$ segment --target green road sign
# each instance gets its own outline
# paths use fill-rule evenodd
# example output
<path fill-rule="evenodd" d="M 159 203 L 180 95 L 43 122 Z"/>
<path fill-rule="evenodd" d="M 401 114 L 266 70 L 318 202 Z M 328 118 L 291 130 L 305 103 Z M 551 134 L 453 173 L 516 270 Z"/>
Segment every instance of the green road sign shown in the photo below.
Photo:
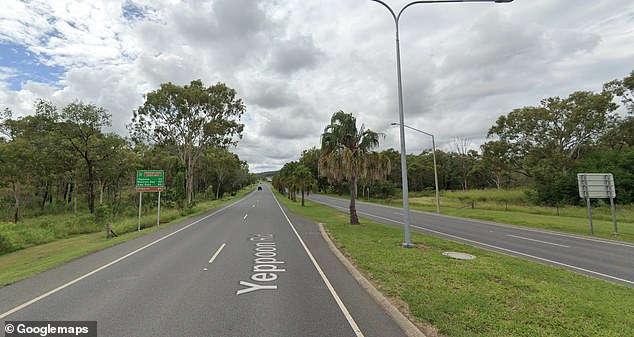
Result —
<path fill-rule="evenodd" d="M 164 181 L 164 170 L 137 170 L 136 179 L 136 192 L 159 192 L 165 190 Z"/>

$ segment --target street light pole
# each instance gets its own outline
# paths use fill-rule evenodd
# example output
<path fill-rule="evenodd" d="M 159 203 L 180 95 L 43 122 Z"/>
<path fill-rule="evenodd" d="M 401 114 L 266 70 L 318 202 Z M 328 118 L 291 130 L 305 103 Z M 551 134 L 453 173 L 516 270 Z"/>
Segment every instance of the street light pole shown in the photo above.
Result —
<path fill-rule="evenodd" d="M 399 112 L 400 130 L 401 164 L 402 184 L 403 195 L 404 231 L 404 238 L 403 247 L 408 248 L 415 247 L 411 242 L 410 231 L 409 208 L 407 171 L 406 156 L 404 125 L 403 102 L 401 72 L 400 50 L 399 33 L 399 24 L 400 18 L 404 10 L 413 5 L 418 4 L 445 3 L 470 2 L 486 2 L 507 3 L 514 0 L 440 0 L 418 1 L 414 1 L 407 4 L 401 9 L 397 15 L 391 7 L 381 0 L 370 0 L 379 3 L 389 10 L 395 22 L 396 36 L 397 71 Z"/>
<path fill-rule="evenodd" d="M 412 130 L 422 133 L 431 137 L 432 139 L 432 151 L 434 169 L 435 183 L 436 208 L 436 213 L 440 213 L 440 209 L 439 204 L 440 204 L 439 195 L 438 172 L 437 171 L 437 163 L 435 154 L 436 150 L 435 143 L 435 139 L 434 135 L 426 132 L 407 125 L 403 126 L 406 127 Z M 393 123 L 390 125 L 394 125 L 395 126 L 399 124 L 397 123 Z"/>

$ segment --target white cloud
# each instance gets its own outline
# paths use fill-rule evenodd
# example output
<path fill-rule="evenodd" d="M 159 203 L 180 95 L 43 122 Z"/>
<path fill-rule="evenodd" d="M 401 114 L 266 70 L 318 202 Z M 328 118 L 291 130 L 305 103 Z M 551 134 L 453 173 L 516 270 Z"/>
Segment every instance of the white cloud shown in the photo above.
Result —
<path fill-rule="evenodd" d="M 354 114 L 367 127 L 387 134 L 382 147 L 398 147 L 398 132 L 389 123 L 397 121 L 396 68 L 394 24 L 386 8 L 372 1 L 230 0 L 199 1 L 179 0 L 5 1 L 0 16 L 0 42 L 21 45 L 29 51 L 36 62 L 65 69 L 59 83 L 38 83 L 43 77 L 22 81 L 15 90 L 16 68 L 0 59 L 0 108 L 9 107 L 21 116 L 32 112 L 33 100 L 41 97 L 62 105 L 76 99 L 101 105 L 113 115 L 113 129 L 125 135 L 133 110 L 143 103 L 142 96 L 167 81 L 183 85 L 200 77 L 208 86 L 220 81 L 236 89 L 247 105 L 245 134 L 235 151 L 250 164 L 252 171 L 275 169 L 291 160 L 297 160 L 302 150 L 319 145 L 319 136 L 333 112 L 341 109 Z M 634 30 L 634 3 L 626 0 L 600 1 L 573 7 L 567 0 L 534 0 L 500 4 L 443 4 L 411 6 L 401 18 L 401 38 L 404 99 L 406 123 L 435 134 L 438 146 L 451 151 L 451 139 L 458 137 L 480 142 L 497 117 L 519 106 L 537 105 L 542 98 L 557 95 L 564 96 L 576 90 L 599 90 L 603 82 L 626 76 L 632 70 Z M 429 138 L 407 132 L 408 152 L 417 153 L 431 146 Z M 387 2 L 399 10 L 407 0 L 392 0 Z"/>

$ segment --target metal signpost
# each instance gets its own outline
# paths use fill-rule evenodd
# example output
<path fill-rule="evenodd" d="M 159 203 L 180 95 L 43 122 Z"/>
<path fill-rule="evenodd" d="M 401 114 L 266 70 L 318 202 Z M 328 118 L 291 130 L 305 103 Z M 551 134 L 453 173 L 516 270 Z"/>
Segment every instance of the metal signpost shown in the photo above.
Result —
<path fill-rule="evenodd" d="M 613 176 L 611 173 L 579 173 L 578 175 L 579 194 L 581 198 L 585 198 L 587 201 L 588 214 L 590 226 L 590 233 L 593 234 L 593 229 L 591 209 L 590 198 L 609 198 L 610 200 L 614 229 L 614 234 L 618 234 L 618 230 L 615 212 L 614 200 L 616 194 Z"/>
<path fill-rule="evenodd" d="M 164 170 L 137 170 L 136 177 L 136 191 L 140 193 L 139 196 L 139 213 L 137 230 L 140 231 L 141 218 L 142 196 L 142 192 L 158 192 L 158 204 L 157 227 L 160 223 L 160 205 L 161 191 L 165 191 L 164 180 Z"/>

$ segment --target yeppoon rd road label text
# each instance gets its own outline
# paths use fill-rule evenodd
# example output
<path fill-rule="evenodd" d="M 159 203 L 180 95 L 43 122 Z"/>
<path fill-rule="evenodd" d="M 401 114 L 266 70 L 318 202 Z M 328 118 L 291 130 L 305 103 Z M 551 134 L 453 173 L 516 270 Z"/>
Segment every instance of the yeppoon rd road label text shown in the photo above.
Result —
<path fill-rule="evenodd" d="M 237 290 L 235 294 L 239 295 L 261 290 L 277 290 L 277 284 L 273 283 L 278 279 L 278 273 L 287 271 L 281 268 L 284 262 L 277 259 L 277 247 L 272 234 L 253 234 L 248 240 L 254 242 L 254 263 L 252 269 L 252 273 L 250 281 L 239 281 L 240 285 L 247 287 Z"/>

